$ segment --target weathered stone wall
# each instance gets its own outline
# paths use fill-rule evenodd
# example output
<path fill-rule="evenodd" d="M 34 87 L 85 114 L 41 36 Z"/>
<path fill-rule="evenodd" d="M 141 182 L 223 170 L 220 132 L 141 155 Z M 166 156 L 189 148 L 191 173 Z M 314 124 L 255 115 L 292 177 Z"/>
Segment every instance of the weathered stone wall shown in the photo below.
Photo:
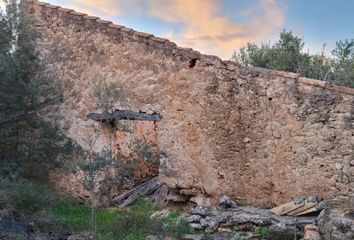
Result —
<path fill-rule="evenodd" d="M 85 148 L 85 139 L 89 138 L 93 123 L 86 118 L 87 114 L 97 110 L 93 86 L 99 77 L 105 76 L 111 87 L 121 89 L 124 93 L 124 98 L 117 99 L 116 108 L 157 112 L 164 117 L 156 126 L 161 157 L 160 175 L 163 181 L 171 187 L 180 189 L 182 193 L 195 196 L 194 201 L 211 201 L 221 195 L 226 194 L 248 204 L 268 206 L 285 202 L 299 195 L 316 195 L 327 198 L 339 195 L 350 196 L 354 195 L 354 90 L 330 85 L 319 81 L 300 78 L 295 74 L 264 70 L 243 68 L 231 62 L 221 61 L 218 57 L 203 55 L 190 49 L 179 48 L 170 41 L 139 32 L 70 10 L 33 1 L 29 10 L 37 20 L 37 27 L 43 34 L 38 42 L 42 60 L 56 72 L 63 87 L 63 102 L 47 113 L 47 118 L 54 122 L 61 131 Z M 107 140 L 103 136 L 99 141 L 102 147 Z"/>

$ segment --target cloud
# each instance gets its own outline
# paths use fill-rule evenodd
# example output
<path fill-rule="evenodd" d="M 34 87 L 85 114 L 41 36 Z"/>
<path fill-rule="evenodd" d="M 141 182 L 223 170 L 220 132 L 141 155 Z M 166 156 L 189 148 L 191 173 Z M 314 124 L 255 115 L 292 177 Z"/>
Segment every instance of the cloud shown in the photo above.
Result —
<path fill-rule="evenodd" d="M 144 0 L 133 0 L 129 1 L 125 0 L 70 0 L 69 3 L 71 7 L 78 11 L 87 13 L 92 15 L 95 14 L 97 15 L 99 13 L 103 15 L 107 15 L 111 17 L 117 16 L 124 13 L 128 13 L 135 14 L 140 13 L 143 8 Z"/>
<path fill-rule="evenodd" d="M 239 23 L 234 19 L 227 17 L 223 13 L 226 0 L 118 0 L 70 0 L 71 7 L 77 10 L 93 15 L 103 15 L 110 18 L 122 15 L 153 17 L 168 26 L 163 37 L 167 37 L 181 46 L 188 47 L 192 47 L 204 53 L 214 54 L 224 58 L 229 58 L 234 50 L 240 47 L 250 41 L 257 42 L 267 39 L 275 32 L 282 28 L 284 20 L 284 10 L 280 5 L 277 0 L 257 0 L 257 4 L 254 3 L 247 8 L 241 9 L 235 9 L 235 15 L 242 19 L 244 23 Z M 240 0 L 231 0 L 236 7 Z"/>
<path fill-rule="evenodd" d="M 259 0 L 259 6 L 261 9 L 261 14 L 256 17 L 252 17 L 247 24 L 239 24 L 228 18 L 222 16 L 221 12 L 225 2 L 222 0 L 150 0 L 150 14 L 164 21 L 175 24 L 182 24 L 183 30 L 174 34 L 169 36 L 179 44 L 185 46 L 191 46 L 204 52 L 218 55 L 225 58 L 229 58 L 233 50 L 243 45 L 249 41 L 258 41 L 262 40 L 274 32 L 282 27 L 284 19 L 284 14 L 283 10 L 279 5 L 276 0 Z M 249 18 L 250 13 L 247 14 Z"/>
<path fill-rule="evenodd" d="M 92 15 L 96 13 L 97 15 L 97 10 L 104 14 L 107 14 L 112 16 L 121 14 L 121 10 L 120 5 L 116 3 L 120 1 L 108 0 L 71 0 L 70 3 L 71 7 L 75 9 L 77 11 L 84 12 Z"/>

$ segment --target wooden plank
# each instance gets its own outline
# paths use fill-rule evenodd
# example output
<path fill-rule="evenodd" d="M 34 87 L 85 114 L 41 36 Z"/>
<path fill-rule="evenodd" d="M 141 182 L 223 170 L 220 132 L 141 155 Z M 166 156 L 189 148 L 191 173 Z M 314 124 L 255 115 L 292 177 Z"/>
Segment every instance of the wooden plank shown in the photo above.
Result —
<path fill-rule="evenodd" d="M 165 185 L 161 185 L 154 193 L 152 197 L 153 201 L 153 202 L 160 203 L 160 204 L 164 203 L 169 192 L 169 188 Z"/>
<path fill-rule="evenodd" d="M 140 112 L 136 112 L 129 110 L 118 110 L 111 113 L 101 113 L 103 114 L 90 113 L 87 117 L 92 120 L 99 121 L 108 121 L 108 122 L 116 120 L 132 120 L 153 121 L 159 121 L 162 119 L 161 115 L 157 114 L 151 114 Z"/>
<path fill-rule="evenodd" d="M 308 209 L 302 212 L 295 214 L 295 216 L 299 216 L 306 215 L 306 214 L 316 212 L 320 210 L 316 207 L 318 206 L 314 206 L 314 207 Z"/>
<path fill-rule="evenodd" d="M 304 206 L 301 207 L 297 209 L 295 209 L 285 214 L 291 216 L 296 216 L 302 215 L 306 214 L 302 212 L 304 212 L 311 208 L 316 207 L 317 203 L 311 202 L 305 202 Z"/>
<path fill-rule="evenodd" d="M 145 196 L 152 193 L 153 192 L 158 188 L 162 185 L 161 184 L 158 177 L 156 177 L 132 189 L 113 199 L 112 202 L 120 207 L 125 207 L 129 205 L 139 198 L 141 196 Z"/>
<path fill-rule="evenodd" d="M 293 211 L 302 207 L 306 204 L 305 203 L 304 201 L 300 203 L 296 203 L 292 202 L 281 205 L 270 210 L 273 213 L 280 216 L 283 215 L 287 214 L 289 212 Z"/>

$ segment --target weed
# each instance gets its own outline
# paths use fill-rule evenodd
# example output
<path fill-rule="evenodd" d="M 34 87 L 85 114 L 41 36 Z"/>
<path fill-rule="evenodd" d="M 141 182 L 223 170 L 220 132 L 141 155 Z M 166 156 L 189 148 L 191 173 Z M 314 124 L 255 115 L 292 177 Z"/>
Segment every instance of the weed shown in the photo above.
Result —
<path fill-rule="evenodd" d="M 59 222 L 73 229 L 74 230 L 85 230 L 89 228 L 89 221 L 91 214 L 90 209 L 81 204 L 69 201 L 67 202 L 63 201 L 56 204 L 56 205 L 49 209 L 50 210 L 48 211 L 57 217 Z"/>
<path fill-rule="evenodd" d="M 269 230 L 265 227 L 260 227 L 256 229 L 255 234 L 262 240 L 267 240 L 269 237 Z"/>
<path fill-rule="evenodd" d="M 233 240 L 245 240 L 245 237 L 241 235 L 237 234 L 236 234 L 230 239 Z"/>

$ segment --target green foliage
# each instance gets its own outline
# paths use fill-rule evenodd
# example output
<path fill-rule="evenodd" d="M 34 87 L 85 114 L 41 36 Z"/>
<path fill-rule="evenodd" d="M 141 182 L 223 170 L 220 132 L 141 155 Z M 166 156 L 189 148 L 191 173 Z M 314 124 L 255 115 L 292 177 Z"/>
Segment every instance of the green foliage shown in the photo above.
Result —
<path fill-rule="evenodd" d="M 280 34 L 280 39 L 273 45 L 268 43 L 264 43 L 259 46 L 252 43 L 248 43 L 247 46 L 240 49 L 239 53 L 235 53 L 233 57 L 234 59 L 244 65 L 248 66 L 248 65 L 291 72 L 300 72 L 302 67 L 302 61 L 306 59 L 307 55 L 301 53 L 304 46 L 304 43 L 302 39 L 293 35 L 292 31 L 288 32 L 284 31 Z"/>
<path fill-rule="evenodd" d="M 1 182 L 0 182 L 6 202 L 3 203 L 12 215 L 26 215 L 34 213 L 39 211 L 42 209 L 50 207 L 55 199 L 54 195 L 48 190 L 47 186 L 40 182 L 35 182 L 23 179 L 19 179 L 16 181 L 12 181 L 5 179 L 1 179 Z"/>
<path fill-rule="evenodd" d="M 337 41 L 336 47 L 332 52 L 332 56 L 327 56 L 324 54 L 325 44 L 321 53 L 312 55 L 303 51 L 304 45 L 305 43 L 303 39 L 294 35 L 292 31 L 286 31 L 284 30 L 280 35 L 279 39 L 274 44 L 264 43 L 257 45 L 253 43 L 249 43 L 238 51 L 234 53 L 232 59 L 245 66 L 253 66 L 276 70 L 298 73 L 300 75 L 305 77 L 318 79 L 350 87 L 354 87 L 354 40 Z"/>
<path fill-rule="evenodd" d="M 1 81 L 0 88 L 0 145 L 1 149 L 0 154 L 0 175 L 16 178 L 22 176 L 37 177 L 40 175 L 46 175 L 48 163 L 55 159 L 57 155 L 53 153 L 58 144 L 57 131 L 51 131 L 48 137 L 48 126 L 39 116 L 38 111 L 43 107 L 51 103 L 60 99 L 60 88 L 52 78 L 54 74 L 44 73 L 45 66 L 40 63 L 36 49 L 36 41 L 39 36 L 38 32 L 31 27 L 35 22 L 27 15 L 27 1 L 5 0 L 5 11 L 0 11 L 0 77 Z"/>
<path fill-rule="evenodd" d="M 49 212 L 55 216 L 58 220 L 58 221 L 64 225 L 68 226 L 74 230 L 84 230 L 89 229 L 89 221 L 91 213 L 89 208 L 81 204 L 69 201 L 61 201 L 63 202 L 59 202 L 52 207 L 48 209 L 48 213 Z"/>
<path fill-rule="evenodd" d="M 332 54 L 336 57 L 336 61 L 334 67 L 335 76 L 339 83 L 343 83 L 343 85 L 351 87 L 354 87 L 354 39 L 349 39 L 351 40 L 340 41 L 336 43 L 336 47 L 332 52 Z"/>
<path fill-rule="evenodd" d="M 1 205 L 0 217 L 7 218 L 17 216 L 30 221 L 36 224 L 36 230 L 43 232 L 57 232 L 61 229 L 67 229 L 71 231 L 86 231 L 91 229 L 91 207 L 71 200 L 61 199 L 48 190 L 46 185 L 37 182 L 33 182 L 26 180 L 19 180 L 16 182 L 2 179 L 0 183 L 0 207 Z M 176 212 L 172 212 L 167 216 L 160 219 L 152 219 L 151 214 L 161 209 L 149 201 L 139 198 L 132 207 L 122 210 L 115 210 L 97 209 L 96 222 L 97 226 L 96 239 L 101 240 L 118 240 L 123 239 L 144 240 L 149 235 L 155 235 L 162 239 L 167 236 L 171 237 L 176 240 L 181 238 L 182 234 L 193 234 L 195 233 L 181 217 L 180 213 Z M 3 215 L 4 209 L 8 209 L 9 215 Z"/>
<path fill-rule="evenodd" d="M 91 209 L 87 206 L 73 201 L 67 200 L 60 200 L 47 210 L 47 212 L 55 216 L 55 217 L 60 224 L 68 227 L 73 230 L 77 231 L 81 231 L 86 230 L 90 228 Z M 98 210 L 97 215 L 97 228 L 99 232 L 104 232 L 108 229 L 112 229 L 120 215 L 120 212 L 116 211 L 110 211 L 102 209 L 103 210 Z"/>
<path fill-rule="evenodd" d="M 256 236 L 260 238 L 261 240 L 265 240 L 269 239 L 269 232 L 268 228 L 264 227 L 260 227 L 258 228 L 257 228 L 255 232 Z"/>
<path fill-rule="evenodd" d="M 245 240 L 245 237 L 241 236 L 243 235 L 236 234 L 230 239 L 233 240 Z"/>

